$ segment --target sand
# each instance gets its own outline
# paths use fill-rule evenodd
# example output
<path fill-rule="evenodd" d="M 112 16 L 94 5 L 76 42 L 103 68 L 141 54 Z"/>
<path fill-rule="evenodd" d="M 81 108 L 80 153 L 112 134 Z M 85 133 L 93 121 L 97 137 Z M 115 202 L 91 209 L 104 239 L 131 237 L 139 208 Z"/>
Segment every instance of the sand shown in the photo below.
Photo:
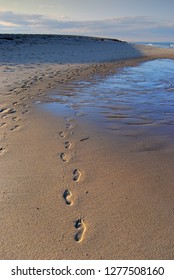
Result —
<path fill-rule="evenodd" d="M 157 58 L 174 58 L 174 50 L 162 49 L 149 46 L 142 46 L 107 39 L 70 36 L 25 36 L 11 37 L 7 35 L 6 40 L 2 34 L 0 40 L 0 95 L 1 99 L 0 110 L 0 224 L 1 231 L 0 240 L 0 259 L 7 259 L 173 259 L 174 255 L 173 241 L 174 221 L 173 216 L 174 212 L 173 165 L 174 145 L 167 146 L 164 150 L 156 149 L 159 139 L 155 138 L 150 139 L 146 138 L 141 142 L 133 141 L 137 138 L 115 137 L 86 121 L 85 117 L 71 112 L 57 116 L 43 110 L 37 105 L 38 101 L 45 102 L 49 101 L 49 95 L 53 89 L 65 86 L 75 80 L 87 80 L 95 74 L 104 76 L 115 72 L 117 68 L 129 65 L 136 65 L 140 62 Z"/>

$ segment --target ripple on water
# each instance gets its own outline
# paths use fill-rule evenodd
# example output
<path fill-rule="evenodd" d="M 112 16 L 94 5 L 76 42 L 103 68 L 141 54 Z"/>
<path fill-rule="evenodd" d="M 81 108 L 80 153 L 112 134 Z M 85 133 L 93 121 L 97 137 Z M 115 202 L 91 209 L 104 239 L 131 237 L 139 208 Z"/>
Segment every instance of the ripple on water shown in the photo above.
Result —
<path fill-rule="evenodd" d="M 154 133 L 166 133 L 170 134 L 172 130 L 165 127 L 174 126 L 174 61 L 170 59 L 158 59 L 149 62 L 145 62 L 135 67 L 125 67 L 121 69 L 114 74 L 104 77 L 95 77 L 89 82 L 84 81 L 74 82 L 66 86 L 66 89 L 63 84 L 58 90 L 54 90 L 52 97 L 52 101 L 47 104 L 43 104 L 39 105 L 52 112 L 58 114 L 67 113 L 67 110 L 74 110 L 76 115 L 81 111 L 89 121 L 97 122 L 107 129 L 119 131 L 123 130 L 136 129 L 140 127 L 145 130 L 150 130 Z"/>

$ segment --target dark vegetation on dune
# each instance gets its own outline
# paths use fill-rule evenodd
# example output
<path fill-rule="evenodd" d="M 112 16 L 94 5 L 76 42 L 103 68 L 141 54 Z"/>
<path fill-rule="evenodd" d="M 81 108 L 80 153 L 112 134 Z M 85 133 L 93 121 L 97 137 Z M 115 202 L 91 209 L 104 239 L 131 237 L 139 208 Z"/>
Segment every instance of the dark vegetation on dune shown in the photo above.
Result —
<path fill-rule="evenodd" d="M 62 35 L 44 34 L 0 34 L 0 40 L 8 40 L 6 41 L 20 40 L 25 39 L 25 41 L 28 39 L 38 39 L 48 40 L 46 39 L 60 40 L 64 39 L 64 40 L 68 39 L 66 40 L 83 40 L 100 41 L 111 41 L 124 43 L 124 41 L 118 40 L 118 39 L 94 37 L 87 36 L 71 35 Z"/>

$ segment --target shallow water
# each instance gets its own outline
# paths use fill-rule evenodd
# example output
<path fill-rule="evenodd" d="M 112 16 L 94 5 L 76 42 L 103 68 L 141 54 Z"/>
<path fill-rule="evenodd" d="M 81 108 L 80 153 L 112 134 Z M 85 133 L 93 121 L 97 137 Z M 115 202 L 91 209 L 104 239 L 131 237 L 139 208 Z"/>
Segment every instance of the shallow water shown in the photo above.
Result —
<path fill-rule="evenodd" d="M 174 42 L 134 42 L 137 44 L 141 44 L 149 46 L 160 47 L 161 48 L 165 48 L 169 49 L 170 48 L 174 48 Z"/>
<path fill-rule="evenodd" d="M 47 103 L 39 105 L 55 114 L 68 114 L 68 112 L 83 116 L 90 121 L 94 122 L 109 130 L 129 135 L 148 133 L 166 135 L 170 136 L 174 135 L 174 61 L 170 59 L 159 59 L 154 61 L 145 62 L 135 67 L 125 67 L 113 74 L 104 78 L 97 76 L 91 78 L 91 81 L 82 81 L 63 86 L 52 93 L 51 100 Z"/>

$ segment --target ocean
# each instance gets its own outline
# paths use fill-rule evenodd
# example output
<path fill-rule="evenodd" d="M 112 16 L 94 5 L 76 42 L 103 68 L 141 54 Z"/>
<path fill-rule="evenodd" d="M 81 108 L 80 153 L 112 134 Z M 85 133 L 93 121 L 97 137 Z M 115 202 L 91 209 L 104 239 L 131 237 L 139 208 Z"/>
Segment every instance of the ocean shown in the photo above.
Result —
<path fill-rule="evenodd" d="M 149 46 L 153 46 L 163 48 L 174 48 L 174 42 L 134 42 L 137 44 L 141 44 Z"/>

